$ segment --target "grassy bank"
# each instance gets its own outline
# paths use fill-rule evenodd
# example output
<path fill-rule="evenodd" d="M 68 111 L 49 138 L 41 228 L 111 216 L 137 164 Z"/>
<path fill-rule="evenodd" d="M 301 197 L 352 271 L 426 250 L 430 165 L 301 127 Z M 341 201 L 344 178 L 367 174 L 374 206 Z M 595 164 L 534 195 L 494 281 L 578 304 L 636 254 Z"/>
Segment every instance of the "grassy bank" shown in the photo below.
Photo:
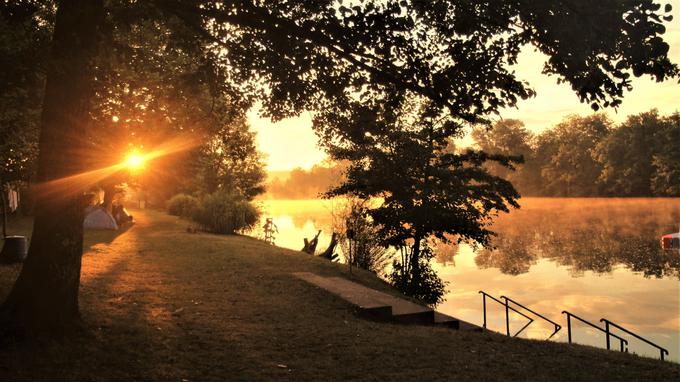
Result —
<path fill-rule="evenodd" d="M 0 350 L 0 380 L 5 381 L 116 381 L 141 380 L 164 381 L 285 380 L 390 380 L 399 381 L 422 380 L 500 380 L 680 380 L 680 365 L 582 346 L 507 338 L 498 334 L 457 332 L 441 328 L 405 326 L 375 323 L 356 318 L 345 303 L 292 277 L 291 272 L 306 271 L 354 278 L 367 285 L 395 293 L 380 280 L 367 273 L 348 274 L 342 266 L 293 251 L 272 247 L 248 237 L 186 233 L 187 223 L 159 212 L 134 211 L 138 224 L 118 235 L 108 232 L 90 232 L 87 236 L 81 288 L 81 311 L 91 335 L 56 343 L 24 344 L 3 344 Z M 4 298 L 19 270 L 19 266 L 0 267 L 0 298 Z M 28 229 L 26 224 L 13 233 Z"/>

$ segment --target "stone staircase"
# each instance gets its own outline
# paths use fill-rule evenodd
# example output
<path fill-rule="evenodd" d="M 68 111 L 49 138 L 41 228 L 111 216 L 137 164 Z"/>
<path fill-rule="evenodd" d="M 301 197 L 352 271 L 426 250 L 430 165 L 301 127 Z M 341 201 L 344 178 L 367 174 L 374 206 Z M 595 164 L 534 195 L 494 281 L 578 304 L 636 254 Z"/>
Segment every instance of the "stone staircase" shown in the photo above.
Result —
<path fill-rule="evenodd" d="M 295 277 L 338 296 L 355 307 L 360 317 L 372 320 L 408 324 L 443 326 L 457 330 L 482 331 L 481 327 L 435 311 L 428 307 L 372 289 L 340 277 L 326 277 L 307 272 L 292 273 Z"/>

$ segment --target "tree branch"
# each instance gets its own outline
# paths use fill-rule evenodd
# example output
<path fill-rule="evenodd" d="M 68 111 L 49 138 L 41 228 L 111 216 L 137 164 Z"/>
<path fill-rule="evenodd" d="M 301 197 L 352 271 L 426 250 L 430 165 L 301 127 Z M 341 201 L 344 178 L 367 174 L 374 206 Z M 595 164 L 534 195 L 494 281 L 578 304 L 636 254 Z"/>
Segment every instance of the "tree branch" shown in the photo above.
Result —
<path fill-rule="evenodd" d="M 207 31 L 204 26 L 197 23 L 191 16 L 200 16 L 210 18 L 216 21 L 237 25 L 243 27 L 271 31 L 288 35 L 300 42 L 307 40 L 327 49 L 341 59 L 367 72 L 379 81 L 383 78 L 389 83 L 414 92 L 430 99 L 449 109 L 451 113 L 468 122 L 473 123 L 477 120 L 475 116 L 461 113 L 445 98 L 428 88 L 403 79 L 404 75 L 391 63 L 364 52 L 358 52 L 334 40 L 323 33 L 304 28 L 292 21 L 273 15 L 258 7 L 250 7 L 248 11 L 241 14 L 230 13 L 226 11 L 199 8 L 172 0 L 161 0 L 159 4 L 161 8 L 176 15 L 208 40 L 223 46 L 224 42 Z M 363 57 L 369 60 L 379 61 L 384 65 L 390 65 L 389 70 L 378 68 L 363 61 L 355 56 Z"/>

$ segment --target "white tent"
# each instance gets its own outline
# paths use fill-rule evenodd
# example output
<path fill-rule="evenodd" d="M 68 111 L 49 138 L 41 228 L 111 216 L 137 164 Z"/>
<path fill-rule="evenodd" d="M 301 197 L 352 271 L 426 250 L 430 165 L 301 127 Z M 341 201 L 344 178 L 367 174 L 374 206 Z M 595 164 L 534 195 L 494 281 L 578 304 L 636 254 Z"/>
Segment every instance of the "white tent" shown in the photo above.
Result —
<path fill-rule="evenodd" d="M 87 208 L 85 212 L 84 227 L 86 229 L 99 229 L 118 230 L 118 225 L 112 215 L 107 212 L 100 206 L 93 206 Z"/>

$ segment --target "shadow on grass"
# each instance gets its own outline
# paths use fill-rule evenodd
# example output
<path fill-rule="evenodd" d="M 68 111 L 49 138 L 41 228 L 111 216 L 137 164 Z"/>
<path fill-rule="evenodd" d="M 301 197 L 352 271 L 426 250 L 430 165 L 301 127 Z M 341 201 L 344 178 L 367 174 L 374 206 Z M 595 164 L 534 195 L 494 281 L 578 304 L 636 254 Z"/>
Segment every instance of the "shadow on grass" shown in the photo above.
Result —
<path fill-rule="evenodd" d="M 84 248 L 90 248 L 95 245 L 100 244 L 110 244 L 117 238 L 125 233 L 132 228 L 134 224 L 127 223 L 122 226 L 117 230 L 91 229 L 84 229 Z"/>
<path fill-rule="evenodd" d="M 109 230 L 84 230 L 83 254 L 92 251 L 98 251 L 98 246 L 105 245 L 109 245 L 128 231 L 134 225 L 130 224 L 126 224 L 117 231 Z M 22 263 L 14 263 L 6 264 L 2 263 L 0 268 L 7 271 L 0 273 L 0 302 L 4 300 L 14 282 L 18 276 L 22 268 Z M 31 234 L 33 225 L 33 221 L 32 217 L 23 217 L 23 216 L 11 220 L 8 224 L 7 230 L 8 236 L 17 235 L 27 236 L 29 247 L 31 243 Z M 0 241 L 0 249 L 4 244 L 4 239 Z"/>
<path fill-rule="evenodd" d="M 107 271 L 88 280 L 81 299 L 89 303 L 82 312 L 89 323 L 91 332 L 95 335 L 82 345 L 91 349 L 87 356 L 95 366 L 87 365 L 95 373 L 105 372 L 104 380 L 222 380 L 227 376 L 234 379 L 250 379 L 245 375 L 240 375 L 236 365 L 253 364 L 242 358 L 234 343 L 227 341 L 220 336 L 222 329 L 205 320 L 186 295 L 173 296 L 183 283 L 167 272 L 160 272 L 157 265 L 158 259 L 145 255 L 139 256 L 139 248 L 131 248 L 126 257 L 109 267 Z"/>

